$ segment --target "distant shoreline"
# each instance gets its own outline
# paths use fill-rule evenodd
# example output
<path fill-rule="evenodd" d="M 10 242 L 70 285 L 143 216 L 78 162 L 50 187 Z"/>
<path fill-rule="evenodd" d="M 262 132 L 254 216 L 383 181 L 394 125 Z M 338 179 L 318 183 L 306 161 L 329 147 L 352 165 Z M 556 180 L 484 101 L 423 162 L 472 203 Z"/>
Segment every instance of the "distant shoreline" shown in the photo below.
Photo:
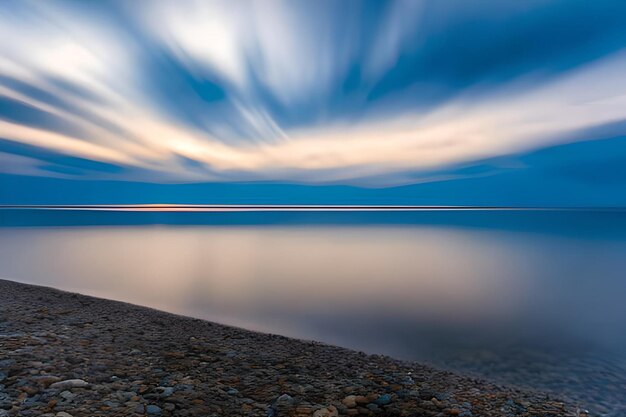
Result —
<path fill-rule="evenodd" d="M 593 234 L 619 234 L 626 229 L 626 209 L 482 207 L 428 206 L 290 206 L 228 205 L 196 206 L 156 205 L 126 205 L 104 206 L 73 205 L 69 206 L 52 205 L 41 206 L 14 205 L 0 207 L 0 227 L 39 227 L 149 225 L 258 226 L 387 226 L 402 226 L 439 225 L 529 231 L 555 231 L 566 234 L 579 234 L 581 230 L 593 230 Z"/>
<path fill-rule="evenodd" d="M 445 206 L 383 205 L 251 205 L 247 204 L 235 205 L 198 205 L 176 204 L 114 204 L 110 205 L 0 205 L 0 209 L 48 210 L 109 211 L 137 211 L 141 212 L 170 211 L 230 212 L 237 211 L 371 211 L 503 211 L 594 211 L 619 212 L 626 211 L 626 208 L 616 207 L 518 207 L 496 206 Z"/>
<path fill-rule="evenodd" d="M 25 412 L 66 412 L 72 415 L 142 415 L 149 410 L 164 416 L 206 414 L 264 416 L 410 415 L 431 416 L 507 416 L 511 414 L 543 416 L 576 416 L 576 407 L 543 394 L 511 389 L 417 364 L 321 344 L 254 332 L 163 312 L 139 306 L 0 279 L 0 352 L 5 396 L 0 399 L 0 407 L 8 417 L 21 415 Z M 62 382 L 77 379 L 85 382 Z"/>

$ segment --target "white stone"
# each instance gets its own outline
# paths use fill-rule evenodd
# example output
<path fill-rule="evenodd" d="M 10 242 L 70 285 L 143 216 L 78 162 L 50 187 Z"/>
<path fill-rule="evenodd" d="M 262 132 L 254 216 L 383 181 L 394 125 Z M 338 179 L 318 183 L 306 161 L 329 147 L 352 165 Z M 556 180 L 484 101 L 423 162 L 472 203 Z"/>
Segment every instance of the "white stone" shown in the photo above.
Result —
<path fill-rule="evenodd" d="M 59 389 L 63 390 L 75 388 L 85 388 L 89 386 L 89 383 L 81 379 L 70 379 L 72 380 L 67 380 L 56 382 L 50 385 L 50 388 L 55 389 Z"/>

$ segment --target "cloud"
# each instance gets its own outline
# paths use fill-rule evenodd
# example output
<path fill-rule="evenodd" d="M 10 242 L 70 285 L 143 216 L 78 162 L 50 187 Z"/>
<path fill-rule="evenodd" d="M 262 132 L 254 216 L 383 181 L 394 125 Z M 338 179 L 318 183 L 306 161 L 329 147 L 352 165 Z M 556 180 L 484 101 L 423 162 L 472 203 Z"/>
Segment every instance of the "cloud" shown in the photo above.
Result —
<path fill-rule="evenodd" d="M 460 5 L 449 1 L 341 2 L 298 2 L 156 1 L 147 5 L 116 1 L 93 3 L 56 0 L 48 2 L 6 0 L 0 6 L 0 137 L 26 148 L 5 147 L 1 161 L 9 161 L 0 170 L 92 178 L 164 181 L 294 180 L 313 183 L 363 183 L 383 176 L 388 184 L 405 182 L 415 172 L 437 171 L 454 164 L 548 146 L 562 139 L 567 133 L 626 119 L 626 29 L 619 19 L 621 6 L 604 2 L 535 1 L 519 3 L 484 1 Z M 103 170 L 54 168 L 59 159 L 42 158 L 42 151 L 121 168 Z"/>

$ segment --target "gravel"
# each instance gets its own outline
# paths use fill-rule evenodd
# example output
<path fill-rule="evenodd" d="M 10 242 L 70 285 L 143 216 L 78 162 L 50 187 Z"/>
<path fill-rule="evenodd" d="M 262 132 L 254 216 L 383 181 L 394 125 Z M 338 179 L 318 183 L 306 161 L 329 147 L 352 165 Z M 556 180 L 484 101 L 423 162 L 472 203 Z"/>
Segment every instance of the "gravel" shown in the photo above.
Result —
<path fill-rule="evenodd" d="M 254 332 L 123 303 L 64 292 L 53 289 L 0 280 L 0 417 L 15 416 L 77 417 L 82 416 L 273 416 L 277 417 L 398 416 L 417 417 L 476 416 L 584 416 L 588 414 L 571 403 L 561 401 L 548 394 L 511 388 L 417 364 L 313 342 Z"/>

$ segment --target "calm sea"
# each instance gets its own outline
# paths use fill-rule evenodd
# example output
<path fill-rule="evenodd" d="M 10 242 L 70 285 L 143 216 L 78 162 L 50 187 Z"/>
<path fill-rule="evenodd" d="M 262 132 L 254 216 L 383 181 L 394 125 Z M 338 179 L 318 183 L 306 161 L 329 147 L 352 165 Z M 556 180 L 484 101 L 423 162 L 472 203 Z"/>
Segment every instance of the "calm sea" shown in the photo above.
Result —
<path fill-rule="evenodd" d="M 420 361 L 506 383 L 543 389 L 583 401 L 594 410 L 614 416 L 626 412 L 626 214 L 625 210 L 447 210 L 371 209 L 304 210 L 300 208 L 260 209 L 153 207 L 134 210 L 0 209 L 0 277 L 115 299 L 256 330 L 335 344 L 363 351 Z"/>

